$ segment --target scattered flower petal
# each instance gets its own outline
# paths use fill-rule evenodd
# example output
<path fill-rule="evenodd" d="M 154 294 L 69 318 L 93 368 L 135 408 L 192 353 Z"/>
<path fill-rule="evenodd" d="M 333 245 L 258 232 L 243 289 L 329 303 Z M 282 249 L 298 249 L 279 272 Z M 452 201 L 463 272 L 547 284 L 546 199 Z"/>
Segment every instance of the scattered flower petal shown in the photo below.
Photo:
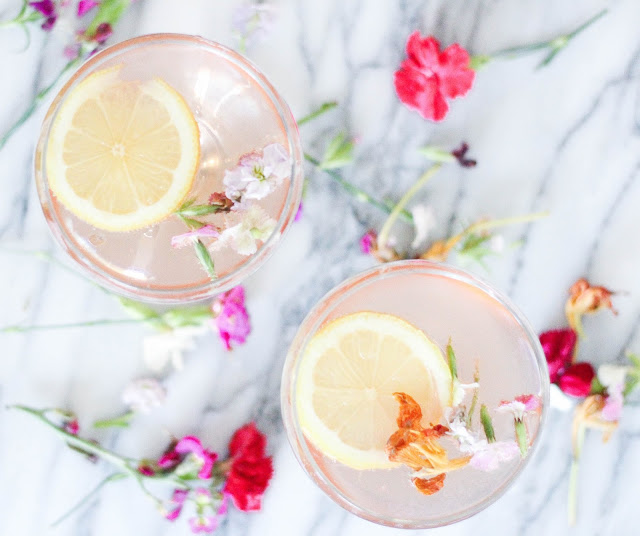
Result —
<path fill-rule="evenodd" d="M 129 383 L 123 392 L 122 397 L 123 402 L 136 412 L 147 413 L 151 412 L 155 408 L 159 407 L 164 403 L 166 396 L 166 390 L 155 378 L 140 378 Z"/>
<path fill-rule="evenodd" d="M 449 107 L 446 100 L 465 95 L 471 88 L 475 74 L 469 67 L 470 57 L 466 50 L 456 43 L 441 51 L 439 42 L 432 36 L 423 38 L 417 30 L 409 36 L 406 47 L 407 58 L 402 63 L 399 70 L 395 74 L 395 87 L 397 95 L 405 105 L 419 113 L 425 119 L 440 121 L 446 116 Z"/>

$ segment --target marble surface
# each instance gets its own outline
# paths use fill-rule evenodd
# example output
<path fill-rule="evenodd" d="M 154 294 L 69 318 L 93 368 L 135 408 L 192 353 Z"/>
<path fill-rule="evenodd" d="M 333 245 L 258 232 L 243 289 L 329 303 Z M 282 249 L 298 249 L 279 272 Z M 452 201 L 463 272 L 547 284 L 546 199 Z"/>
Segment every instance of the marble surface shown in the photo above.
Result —
<path fill-rule="evenodd" d="M 550 209 L 551 216 L 536 224 L 509 229 L 504 236 L 523 245 L 490 262 L 485 278 L 509 294 L 539 331 L 563 324 L 562 307 L 567 287 L 581 275 L 625 293 L 616 298 L 619 316 L 601 315 L 588 321 L 589 335 L 580 352 L 594 363 L 621 359 L 625 349 L 640 351 L 640 251 L 637 240 L 640 197 L 640 3 L 636 0 L 508 0 L 345 1 L 277 0 L 277 21 L 267 39 L 247 54 L 271 79 L 299 117 L 324 100 L 337 99 L 341 107 L 301 130 L 305 150 L 318 156 L 333 133 L 343 128 L 359 138 L 355 164 L 344 171 L 353 182 L 381 196 L 402 193 L 428 164 L 414 150 L 427 143 L 451 147 L 466 139 L 480 165 L 471 171 L 449 166 L 425 191 L 424 198 L 436 211 L 439 236 L 481 216 L 499 217 Z M 298 465 L 283 434 L 279 408 L 280 375 L 287 348 L 302 318 L 323 294 L 345 278 L 374 263 L 359 253 L 357 241 L 366 229 L 381 223 L 383 215 L 350 199 L 323 174 L 310 170 L 305 212 L 269 262 L 246 283 L 253 331 L 247 344 L 228 355 L 213 336 L 202 336 L 180 372 L 163 374 L 170 393 L 165 408 L 139 420 L 128 430 L 94 434 L 113 450 L 134 455 L 158 455 L 168 434 L 198 433 L 212 447 L 223 450 L 233 429 L 252 418 L 268 432 L 276 474 L 259 514 L 245 515 L 232 510 L 219 535 L 385 535 L 409 533 L 370 524 L 338 508 L 313 485 Z M 575 530 L 566 528 L 566 501 L 570 455 L 570 414 L 552 410 L 540 449 L 514 486 L 496 503 L 470 520 L 428 532 L 434 535 L 488 534 L 532 536 L 537 534 L 624 535 L 637 534 L 637 485 L 640 475 L 640 406 L 626 407 L 620 431 L 604 446 L 596 433 L 587 437 L 582 464 L 579 523 Z M 101 492 L 88 508 L 53 530 L 48 525 L 107 474 L 105 466 L 88 464 L 42 427 L 21 414 L 0 410 L 0 533 L 10 535 L 133 535 L 188 534 L 186 523 L 166 524 L 130 481 L 117 483 Z M 81 425 L 122 412 L 120 393 L 129 380 L 148 373 L 140 355 L 146 329 L 135 325 L 0 336 L 0 403 L 68 407 L 80 414 Z M 435 34 L 445 44 L 457 41 L 478 54 L 554 36 L 570 30 L 607 5 L 611 12 L 580 37 L 547 68 L 535 71 L 539 56 L 492 63 L 479 74 L 471 94 L 455 103 L 444 124 L 430 124 L 398 103 L 391 82 L 409 32 L 416 29 Z M 0 324 L 61 322 L 123 317 L 116 301 L 71 273 L 38 259 L 0 253 Z M 32 156 L 44 106 L 0 152 L 0 245 L 52 251 L 60 257 L 42 217 L 32 178 Z M 34 30 L 30 47 L 22 53 L 22 33 L 0 29 L 0 130 L 4 130 L 62 64 L 61 50 L 69 34 L 64 25 L 48 37 Z M 117 29 L 112 42 L 151 32 L 195 33 L 234 46 L 229 24 L 235 2 L 138 0 Z M 0 13 L 13 13 L 19 0 L 1 0 Z"/>

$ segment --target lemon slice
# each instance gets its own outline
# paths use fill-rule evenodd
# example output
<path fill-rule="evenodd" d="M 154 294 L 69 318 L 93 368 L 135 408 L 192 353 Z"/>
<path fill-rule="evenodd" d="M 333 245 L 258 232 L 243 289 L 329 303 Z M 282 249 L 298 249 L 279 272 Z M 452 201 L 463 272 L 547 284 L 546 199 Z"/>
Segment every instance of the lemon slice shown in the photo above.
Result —
<path fill-rule="evenodd" d="M 200 153 L 199 130 L 195 119 L 181 95 L 160 78 L 143 81 L 122 80 L 119 76 L 121 70 L 119 66 L 93 73 L 71 90 L 56 114 L 51 128 L 46 151 L 46 170 L 51 191 L 74 215 L 98 228 L 114 231 L 126 231 L 141 228 L 160 221 L 176 210 L 191 188 L 198 166 Z"/>
<path fill-rule="evenodd" d="M 387 440 L 397 429 L 398 404 L 393 396 L 394 392 L 406 392 L 422 406 L 424 424 L 437 423 L 450 399 L 451 374 L 440 349 L 423 332 L 404 320 L 393 315 L 368 312 L 361 312 L 338 318 L 321 329 L 309 342 L 300 360 L 295 398 L 299 421 L 304 434 L 323 454 L 355 469 L 391 468 L 398 465 L 389 461 L 384 450 Z"/>

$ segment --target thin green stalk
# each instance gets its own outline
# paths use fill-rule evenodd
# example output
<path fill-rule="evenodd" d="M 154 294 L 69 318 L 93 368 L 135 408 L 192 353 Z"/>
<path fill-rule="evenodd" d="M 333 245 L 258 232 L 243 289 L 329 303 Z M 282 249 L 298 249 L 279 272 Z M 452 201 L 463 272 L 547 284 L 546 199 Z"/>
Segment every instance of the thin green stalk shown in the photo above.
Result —
<path fill-rule="evenodd" d="M 573 451 L 569 483 L 568 498 L 568 522 L 570 526 L 575 525 L 577 518 L 577 506 L 578 484 L 579 462 L 584 441 L 585 433 L 585 427 L 580 425 L 574 438 Z"/>
<path fill-rule="evenodd" d="M 529 447 L 529 443 L 528 436 L 525 423 L 521 420 L 517 419 L 514 419 L 515 431 L 517 441 L 521 456 L 523 459 L 526 455 Z"/>
<path fill-rule="evenodd" d="M 415 195 L 439 170 L 442 166 L 442 163 L 437 163 L 421 175 L 417 181 L 411 186 L 395 206 L 385 222 L 378 236 L 378 244 L 381 248 L 385 246 L 388 240 L 391 229 L 397 219 L 404 209 L 407 204 Z"/>
<path fill-rule="evenodd" d="M 329 102 L 324 102 L 320 107 L 306 115 L 297 121 L 298 126 L 305 124 L 315 119 L 334 108 L 338 106 L 338 101 L 331 101 Z"/>
<path fill-rule="evenodd" d="M 469 234 L 475 232 L 479 232 L 516 224 L 532 222 L 546 217 L 550 214 L 547 210 L 542 212 L 534 213 L 524 215 L 492 220 L 480 221 L 469 226 L 464 232 L 464 234 Z"/>
<path fill-rule="evenodd" d="M 320 162 L 309 154 L 305 153 L 305 159 L 319 169 L 321 169 L 326 173 L 345 190 L 359 201 L 367 203 L 389 214 L 393 211 L 393 208 L 387 204 L 374 198 L 363 190 L 344 179 L 340 174 L 333 170 L 329 169 L 323 169 Z M 410 212 L 403 210 L 401 210 L 399 216 L 408 223 L 413 223 L 413 218 Z"/>
<path fill-rule="evenodd" d="M 31 116 L 35 111 L 40 103 L 68 72 L 81 64 L 85 57 L 81 56 L 68 62 L 52 82 L 38 93 L 31 103 L 16 122 L 10 127 L 0 139 L 0 151 L 10 138 Z"/>
<path fill-rule="evenodd" d="M 110 475 L 104 479 L 91 491 L 82 498 L 82 499 L 63 515 L 50 524 L 50 528 L 54 528 L 80 509 L 106 485 L 109 483 L 128 477 L 128 475 L 124 473 L 119 472 Z"/>
<path fill-rule="evenodd" d="M 0 333 L 21 333 L 35 331 L 52 330 L 85 327 L 90 327 L 110 325 L 140 323 L 144 321 L 136 318 L 132 318 L 130 319 L 105 319 L 90 321 L 73 323 L 61 324 L 37 325 L 25 326 L 16 325 L 0 328 Z"/>
<path fill-rule="evenodd" d="M 216 279 L 217 275 L 215 270 L 214 263 L 207 248 L 199 238 L 194 245 L 197 257 L 199 261 L 204 268 L 211 279 Z"/>
<path fill-rule="evenodd" d="M 474 388 L 474 391 L 470 407 L 466 417 L 466 427 L 469 428 L 471 427 L 473 415 L 478 401 L 479 396 L 479 372 L 478 365 L 476 362 L 476 367 L 474 375 L 474 381 L 478 386 Z"/>

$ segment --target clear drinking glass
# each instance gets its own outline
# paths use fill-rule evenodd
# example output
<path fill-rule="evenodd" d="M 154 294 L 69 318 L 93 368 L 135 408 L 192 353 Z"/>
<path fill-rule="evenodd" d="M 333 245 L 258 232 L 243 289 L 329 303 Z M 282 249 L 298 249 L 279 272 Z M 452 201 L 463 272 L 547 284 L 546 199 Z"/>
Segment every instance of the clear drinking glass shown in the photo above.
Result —
<path fill-rule="evenodd" d="M 530 457 L 545 419 L 549 385 L 545 358 L 536 335 L 518 310 L 505 296 L 474 276 L 452 267 L 419 260 L 410 260 L 381 265 L 349 279 L 328 293 L 308 314 L 291 345 L 283 371 L 281 398 L 283 418 L 288 438 L 297 458 L 312 480 L 338 504 L 358 516 L 380 524 L 403 528 L 429 528 L 453 523 L 473 515 L 497 500 L 520 473 Z M 409 468 L 401 465 L 391 469 L 353 469 L 328 456 L 309 439 L 302 429 L 297 405 L 299 372 L 311 339 L 335 319 L 363 311 L 392 314 L 407 321 L 420 330 L 444 352 L 449 340 L 453 340 L 460 382 L 473 382 L 476 365 L 479 372 L 478 404 L 473 418 L 482 434 L 478 416 L 480 402 L 489 407 L 497 440 L 515 440 L 513 417 L 495 410 L 500 403 L 526 393 L 535 395 L 540 402 L 538 412 L 523 419 L 532 445 L 525 458 L 518 456 L 504 463 L 496 470 L 484 473 L 469 466 L 447 473 L 444 488 L 429 497 L 418 492 L 411 483 Z M 336 412 L 349 410 L 336 407 Z"/>
<path fill-rule="evenodd" d="M 233 287 L 257 269 L 268 257 L 293 221 L 300 202 L 302 187 L 302 152 L 296 123 L 283 99 L 263 74 L 248 60 L 226 47 L 199 37 L 175 34 L 156 34 L 131 39 L 110 47 L 96 54 L 83 64 L 56 96 L 45 118 L 35 156 L 35 176 L 42 208 L 47 222 L 58 242 L 87 276 L 104 287 L 132 298 L 166 303 L 190 301 L 205 298 Z M 50 141 L 51 127 L 70 92 L 91 75 L 109 68 L 119 68 L 119 78 L 141 82 L 159 78 L 181 95 L 197 122 L 200 136 L 200 158 L 196 175 L 187 197 L 205 205 L 212 192 L 224 191 L 223 179 L 225 171 L 234 168 L 244 156 L 254 154 L 270 144 L 278 144 L 288 155 L 290 165 L 283 181 L 276 189 L 257 203 L 276 224 L 269 237 L 262 237 L 255 253 L 241 254 L 228 248 L 211 251 L 217 277 L 210 278 L 191 247 L 177 248 L 171 246 L 171 237 L 190 231 L 175 215 L 146 227 L 126 232 L 108 231 L 98 228 L 76 216 L 52 193 L 47 176 L 47 148 Z M 237 215 L 230 214 L 207 216 L 215 224 Z"/>

